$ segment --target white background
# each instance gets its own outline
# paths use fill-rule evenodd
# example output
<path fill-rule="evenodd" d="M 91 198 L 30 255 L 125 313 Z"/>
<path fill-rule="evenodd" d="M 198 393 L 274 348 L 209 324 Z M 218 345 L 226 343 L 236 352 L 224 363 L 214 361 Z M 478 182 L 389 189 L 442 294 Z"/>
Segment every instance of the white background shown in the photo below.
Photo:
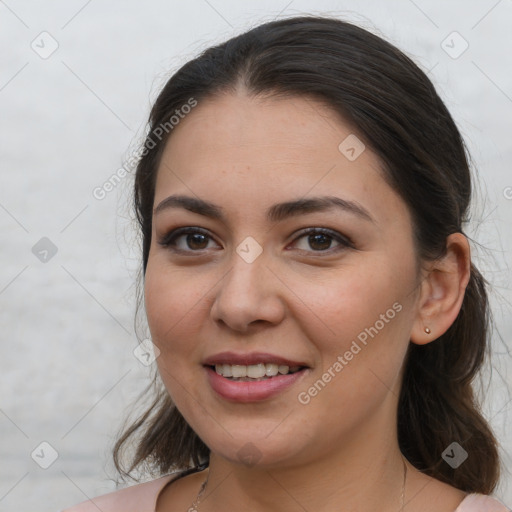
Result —
<path fill-rule="evenodd" d="M 493 339 L 494 370 L 484 410 L 499 438 L 506 472 L 496 496 L 512 505 L 512 446 L 510 376 L 511 297 L 510 260 L 512 241 L 512 142 L 512 74 L 509 61 L 512 48 L 512 2 L 508 0 L 451 1 L 437 0 L 351 1 L 303 0 L 243 1 L 225 0 L 151 1 L 73 0 L 48 2 L 0 0 L 0 241 L 0 510 L 52 512 L 115 488 L 109 450 L 127 410 L 148 379 L 149 370 L 132 355 L 137 343 L 133 328 L 135 285 L 138 256 L 130 210 L 131 175 L 102 200 L 95 199 L 91 191 L 107 180 L 133 151 L 142 134 L 152 100 L 171 72 L 204 48 L 275 17 L 311 13 L 333 14 L 355 22 L 385 37 L 407 53 L 429 74 L 459 125 L 479 171 L 479 199 L 470 233 L 484 248 L 474 247 L 478 262 L 493 287 L 493 305 L 499 334 Z M 46 470 L 39 467 L 29 454 L 45 440 L 58 452 L 58 459 Z M 440 44 L 455 30 L 470 46 L 458 59 L 448 55 Z M 42 237 L 48 237 L 58 250 L 45 264 L 31 250 Z M 51 49 L 51 38 L 38 35 L 45 30 L 58 42 L 58 49 L 44 60 L 31 47 Z M 453 35 L 447 40 L 457 54 L 465 43 Z M 51 455 L 49 448 L 39 451 L 40 460 Z"/>

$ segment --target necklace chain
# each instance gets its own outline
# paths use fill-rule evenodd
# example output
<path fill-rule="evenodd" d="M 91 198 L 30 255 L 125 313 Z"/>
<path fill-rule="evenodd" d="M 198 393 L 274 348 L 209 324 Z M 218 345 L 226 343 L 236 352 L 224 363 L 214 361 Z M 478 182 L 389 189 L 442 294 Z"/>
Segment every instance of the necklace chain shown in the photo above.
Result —
<path fill-rule="evenodd" d="M 189 510 L 191 512 L 197 512 L 200 501 L 203 495 L 208 481 L 209 475 L 210 474 L 208 474 L 200 489 L 198 494 L 191 507 Z"/>
<path fill-rule="evenodd" d="M 205 491 L 208 482 L 209 474 L 208 474 L 200 489 L 196 498 L 192 504 L 191 509 L 190 507 L 190 512 L 197 512 L 201 500 Z M 404 470 L 403 483 L 401 493 L 401 505 L 400 512 L 403 512 L 405 504 L 405 492 L 407 473 L 407 466 L 403 457 L 402 458 Z"/>
<path fill-rule="evenodd" d="M 405 504 L 405 490 L 406 486 L 407 470 L 407 466 L 404 457 L 402 456 L 403 465 L 404 469 L 404 475 L 402 488 L 401 497 L 401 505 L 400 512 L 403 512 Z"/>

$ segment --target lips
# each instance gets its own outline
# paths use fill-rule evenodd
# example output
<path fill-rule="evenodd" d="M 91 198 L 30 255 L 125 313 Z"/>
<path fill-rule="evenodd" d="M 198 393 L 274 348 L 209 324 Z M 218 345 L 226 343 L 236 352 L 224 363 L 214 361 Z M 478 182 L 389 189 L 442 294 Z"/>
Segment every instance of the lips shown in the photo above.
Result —
<path fill-rule="evenodd" d="M 213 391 L 223 399 L 233 402 L 247 403 L 267 400 L 289 388 L 304 377 L 310 371 L 310 367 L 303 362 L 268 353 L 255 352 L 246 354 L 239 354 L 231 352 L 223 352 L 207 358 L 203 362 L 207 375 L 208 381 Z M 234 379 L 223 376 L 215 371 L 215 365 L 251 366 L 261 364 L 283 366 L 298 369 L 292 373 L 279 374 L 261 379 Z"/>

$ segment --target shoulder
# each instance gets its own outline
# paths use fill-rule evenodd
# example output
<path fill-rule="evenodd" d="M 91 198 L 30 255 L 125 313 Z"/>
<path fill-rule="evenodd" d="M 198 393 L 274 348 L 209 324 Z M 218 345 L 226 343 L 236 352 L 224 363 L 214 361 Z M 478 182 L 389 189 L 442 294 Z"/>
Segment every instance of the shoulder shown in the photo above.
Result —
<path fill-rule="evenodd" d="M 154 512 L 157 498 L 160 492 L 168 482 L 177 477 L 177 474 L 165 476 L 149 482 L 135 485 L 94 498 L 88 500 L 79 504 L 63 510 L 60 512 L 98 512 L 99 509 L 103 512 Z"/>
<path fill-rule="evenodd" d="M 475 493 L 476 494 L 469 494 L 461 503 L 455 512 L 509 512 L 509 509 L 499 501 L 489 496 Z"/>

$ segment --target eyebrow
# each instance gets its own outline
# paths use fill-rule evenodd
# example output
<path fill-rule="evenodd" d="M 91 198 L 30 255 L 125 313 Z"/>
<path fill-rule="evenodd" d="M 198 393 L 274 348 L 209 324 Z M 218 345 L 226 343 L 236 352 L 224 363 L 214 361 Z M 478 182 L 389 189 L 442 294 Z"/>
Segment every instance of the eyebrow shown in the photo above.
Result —
<path fill-rule="evenodd" d="M 371 215 L 363 206 L 356 202 L 333 196 L 319 196 L 321 197 L 303 198 L 276 204 L 269 207 L 266 213 L 269 221 L 278 222 L 294 216 L 324 211 L 336 208 L 352 214 L 360 218 L 371 222 L 375 222 Z M 224 217 L 223 208 L 210 202 L 198 198 L 182 195 L 172 195 L 161 201 L 153 212 L 156 215 L 169 208 L 182 208 L 194 213 L 214 219 L 223 221 Z"/>

